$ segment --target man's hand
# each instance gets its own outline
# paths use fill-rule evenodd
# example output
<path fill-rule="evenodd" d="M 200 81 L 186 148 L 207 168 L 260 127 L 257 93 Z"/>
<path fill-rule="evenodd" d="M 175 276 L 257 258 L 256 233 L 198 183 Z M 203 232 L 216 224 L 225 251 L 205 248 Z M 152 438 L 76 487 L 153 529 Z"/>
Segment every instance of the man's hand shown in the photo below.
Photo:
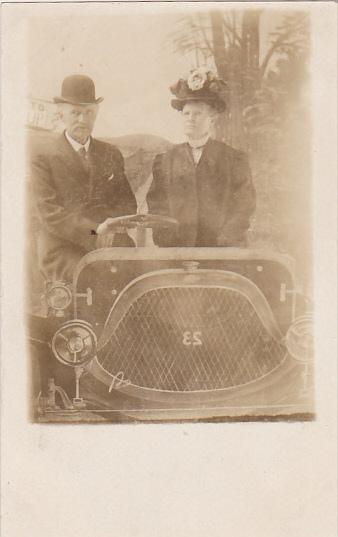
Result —
<path fill-rule="evenodd" d="M 103 248 L 112 246 L 114 239 L 115 233 L 125 233 L 126 230 L 122 227 L 115 226 L 113 225 L 115 220 L 112 218 L 107 218 L 103 223 L 99 224 L 96 230 L 97 238 L 97 248 Z"/>
<path fill-rule="evenodd" d="M 121 226 L 117 226 L 115 223 L 115 219 L 113 218 L 107 218 L 103 223 L 99 224 L 99 225 L 96 230 L 96 234 L 100 236 L 108 234 L 123 233 L 127 232 L 125 228 Z"/>

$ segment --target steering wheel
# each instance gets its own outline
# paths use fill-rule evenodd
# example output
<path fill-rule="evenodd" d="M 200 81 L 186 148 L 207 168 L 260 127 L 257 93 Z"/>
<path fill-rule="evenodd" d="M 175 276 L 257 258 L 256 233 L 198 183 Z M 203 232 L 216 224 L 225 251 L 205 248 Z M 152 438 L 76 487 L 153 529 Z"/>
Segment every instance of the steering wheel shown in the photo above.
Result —
<path fill-rule="evenodd" d="M 133 214 L 135 215 L 130 215 L 112 218 L 109 224 L 109 232 L 114 233 L 121 232 L 121 228 L 125 230 L 129 229 L 148 228 L 154 229 L 165 228 L 175 228 L 178 226 L 178 222 L 176 219 L 169 217 L 160 215 L 146 214 Z"/>

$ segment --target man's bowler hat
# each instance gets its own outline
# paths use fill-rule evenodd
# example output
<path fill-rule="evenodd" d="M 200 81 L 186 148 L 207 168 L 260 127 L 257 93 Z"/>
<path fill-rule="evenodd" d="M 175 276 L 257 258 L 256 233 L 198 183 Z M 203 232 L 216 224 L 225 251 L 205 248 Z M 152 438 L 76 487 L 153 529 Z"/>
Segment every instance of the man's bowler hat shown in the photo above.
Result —
<path fill-rule="evenodd" d="M 70 75 L 63 80 L 61 91 L 61 97 L 54 97 L 54 103 L 67 103 L 77 105 L 98 104 L 104 99 L 101 97 L 97 99 L 95 97 L 95 86 L 93 80 L 87 76 L 83 75 Z"/>

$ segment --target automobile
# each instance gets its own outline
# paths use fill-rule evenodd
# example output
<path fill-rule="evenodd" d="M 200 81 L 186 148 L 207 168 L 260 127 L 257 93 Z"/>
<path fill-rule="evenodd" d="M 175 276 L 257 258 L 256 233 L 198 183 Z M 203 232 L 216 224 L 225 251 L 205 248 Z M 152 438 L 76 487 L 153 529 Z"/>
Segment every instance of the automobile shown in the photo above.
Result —
<path fill-rule="evenodd" d="M 309 302 L 300 295 L 295 282 L 295 267 L 291 257 L 270 251 L 239 248 L 163 248 L 138 245 L 134 248 L 103 248 L 87 253 L 76 266 L 72 282 L 47 282 L 43 298 L 46 310 L 45 326 L 39 319 L 30 331 L 31 344 L 42 346 L 62 371 L 63 385 L 49 377 L 47 395 L 38 394 L 34 399 L 34 420 L 41 422 L 98 422 L 276 419 L 314 419 L 313 318 Z M 138 214 L 116 218 L 113 224 L 140 235 L 140 230 L 176 226 L 176 220 L 162 216 Z"/>

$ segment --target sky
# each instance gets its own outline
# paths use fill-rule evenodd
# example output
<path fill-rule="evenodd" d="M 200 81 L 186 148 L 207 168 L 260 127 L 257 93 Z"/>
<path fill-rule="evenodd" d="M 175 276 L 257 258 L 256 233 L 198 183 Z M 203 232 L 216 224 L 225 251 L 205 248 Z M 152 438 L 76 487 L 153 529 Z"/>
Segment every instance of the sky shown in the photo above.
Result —
<path fill-rule="evenodd" d="M 127 134 L 148 133 L 161 136 L 173 142 L 179 142 L 183 138 L 179 113 L 171 108 L 169 86 L 193 67 L 192 58 L 173 53 L 169 37 L 183 13 L 178 9 L 164 14 L 161 12 L 142 14 L 130 11 L 128 14 L 109 11 L 106 15 L 79 15 L 80 11 L 70 11 L 68 16 L 54 17 L 39 16 L 30 18 L 28 25 L 29 36 L 27 49 L 28 85 L 28 96 L 50 100 L 60 94 L 62 79 L 72 73 L 82 73 L 90 76 L 95 80 L 97 96 L 104 97 L 97 120 L 94 133 L 98 136 L 119 136 Z"/>
<path fill-rule="evenodd" d="M 154 16 L 144 17 L 133 16 L 85 17 L 75 17 L 55 19 L 45 18 L 33 19 L 30 24 L 29 71 L 29 86 L 28 91 L 31 96 L 50 100 L 60 94 L 62 81 L 65 76 L 75 73 L 82 73 L 91 76 L 95 82 L 97 96 L 104 96 L 96 125 L 96 136 L 116 136 L 146 132 L 163 136 L 174 141 L 181 134 L 180 127 L 179 113 L 170 107 L 170 93 L 168 87 L 190 68 L 189 62 L 181 56 L 173 53 L 165 43 L 165 33 L 175 24 L 176 16 Z"/>

